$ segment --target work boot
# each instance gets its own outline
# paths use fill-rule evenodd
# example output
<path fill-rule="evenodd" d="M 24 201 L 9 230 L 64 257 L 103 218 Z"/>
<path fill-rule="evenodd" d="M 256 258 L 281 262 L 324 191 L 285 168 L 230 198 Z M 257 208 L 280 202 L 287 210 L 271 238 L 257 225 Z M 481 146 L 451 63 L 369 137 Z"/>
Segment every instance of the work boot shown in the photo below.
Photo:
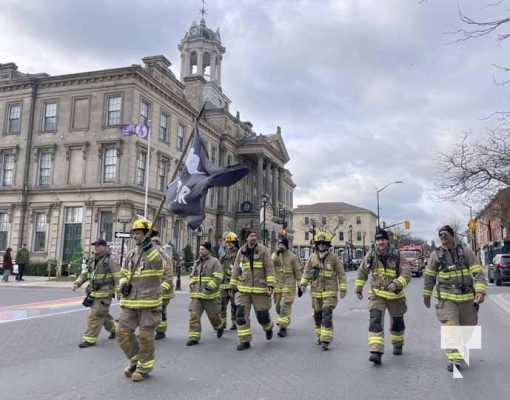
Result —
<path fill-rule="evenodd" d="M 402 346 L 394 346 L 393 351 L 393 355 L 401 355 L 403 354 L 403 350 Z"/>
<path fill-rule="evenodd" d="M 461 365 L 459 363 L 455 363 L 449 362 L 447 366 L 447 370 L 450 372 L 453 372 L 454 368 L 452 367 L 455 365 L 459 371 L 461 369 Z"/>
<path fill-rule="evenodd" d="M 136 364 L 134 365 L 130 365 L 124 369 L 124 373 L 127 378 L 131 378 L 136 369 Z"/>
<path fill-rule="evenodd" d="M 273 330 L 271 329 L 266 331 L 265 332 L 266 338 L 267 340 L 271 340 L 273 336 Z"/>
<path fill-rule="evenodd" d="M 115 339 L 116 337 L 116 331 L 112 331 L 109 336 L 108 339 Z"/>
<path fill-rule="evenodd" d="M 217 330 L 216 334 L 217 338 L 221 338 L 224 332 L 223 328 L 218 330 Z"/>
<path fill-rule="evenodd" d="M 199 342 L 195 340 L 190 339 L 190 340 L 187 341 L 186 346 L 191 346 L 199 344 Z"/>
<path fill-rule="evenodd" d="M 84 341 L 82 342 L 78 345 L 80 349 L 81 348 L 86 348 L 90 347 L 95 346 L 95 343 L 87 342 L 88 341 Z"/>
<path fill-rule="evenodd" d="M 157 332 L 155 336 L 155 340 L 159 340 L 165 338 L 166 336 L 165 332 Z"/>
<path fill-rule="evenodd" d="M 318 338 L 317 341 L 316 345 L 317 344 L 318 345 L 322 345 L 322 342 L 320 338 Z"/>
<path fill-rule="evenodd" d="M 236 324 L 233 323 L 230 328 L 230 330 L 237 330 L 237 328 Z"/>
<path fill-rule="evenodd" d="M 132 376 L 132 381 L 137 382 L 142 381 L 148 377 L 150 375 L 147 373 L 141 372 L 139 371 L 135 371 Z"/>
<path fill-rule="evenodd" d="M 322 350 L 327 351 L 330 349 L 330 343 L 326 341 L 322 341 L 321 347 L 322 345 Z"/>
<path fill-rule="evenodd" d="M 371 352 L 369 357 L 369 361 L 373 362 L 374 364 L 379 365 L 381 364 L 381 355 L 383 355 L 379 352 Z"/>
<path fill-rule="evenodd" d="M 237 349 L 238 351 L 242 351 L 250 348 L 250 342 L 242 342 L 237 345 Z"/>
<path fill-rule="evenodd" d="M 287 329 L 285 328 L 280 328 L 277 334 L 280 337 L 286 337 L 287 335 Z"/>

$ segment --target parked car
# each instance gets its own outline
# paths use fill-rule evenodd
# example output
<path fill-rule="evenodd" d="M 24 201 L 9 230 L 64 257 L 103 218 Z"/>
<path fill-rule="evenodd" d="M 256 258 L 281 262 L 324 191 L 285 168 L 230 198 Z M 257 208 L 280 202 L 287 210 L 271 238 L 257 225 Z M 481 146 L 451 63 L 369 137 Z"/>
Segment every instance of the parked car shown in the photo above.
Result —
<path fill-rule="evenodd" d="M 501 286 L 502 282 L 510 282 L 510 254 L 497 254 L 494 258 L 491 264 L 489 264 L 488 273 L 489 282 L 494 284 L 494 281 L 497 286 Z"/>

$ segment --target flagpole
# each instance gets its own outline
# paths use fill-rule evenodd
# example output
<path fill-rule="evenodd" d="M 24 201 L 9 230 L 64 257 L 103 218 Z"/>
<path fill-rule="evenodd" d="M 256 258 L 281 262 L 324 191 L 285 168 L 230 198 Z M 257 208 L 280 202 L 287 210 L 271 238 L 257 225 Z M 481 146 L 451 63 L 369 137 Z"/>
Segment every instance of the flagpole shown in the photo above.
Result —
<path fill-rule="evenodd" d="M 150 148 L 151 142 L 151 122 L 149 119 L 148 124 L 148 147 L 147 162 L 146 169 L 145 190 L 144 212 L 144 217 L 148 219 L 148 196 L 149 178 L 150 160 L 151 146 Z"/>

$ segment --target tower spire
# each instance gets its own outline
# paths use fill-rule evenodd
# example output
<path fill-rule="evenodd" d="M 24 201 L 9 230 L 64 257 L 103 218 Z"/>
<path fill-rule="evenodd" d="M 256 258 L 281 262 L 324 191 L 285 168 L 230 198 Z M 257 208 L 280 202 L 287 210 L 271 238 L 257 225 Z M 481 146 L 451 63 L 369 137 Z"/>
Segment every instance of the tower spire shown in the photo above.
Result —
<path fill-rule="evenodd" d="M 205 20 L 204 18 L 207 13 L 207 11 L 205 7 L 206 3 L 205 0 L 202 0 L 202 7 L 199 11 L 202 16 L 201 20 L 201 24 L 205 24 Z"/>

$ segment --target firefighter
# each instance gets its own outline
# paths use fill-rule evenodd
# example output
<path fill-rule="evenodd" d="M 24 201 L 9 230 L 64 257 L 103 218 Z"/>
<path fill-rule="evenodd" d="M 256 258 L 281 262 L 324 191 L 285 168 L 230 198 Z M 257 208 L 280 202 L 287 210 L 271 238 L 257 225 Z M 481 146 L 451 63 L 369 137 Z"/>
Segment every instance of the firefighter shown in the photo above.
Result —
<path fill-rule="evenodd" d="M 368 300 L 369 319 L 369 328 L 368 339 L 370 356 L 368 360 L 379 366 L 384 352 L 384 327 L 385 311 L 388 310 L 391 322 L 390 331 L 394 355 L 402 355 L 403 351 L 405 327 L 404 320 L 404 315 L 407 310 L 406 299 L 404 291 L 411 279 L 411 273 L 407 262 L 397 249 L 391 247 L 387 230 L 378 229 L 375 236 L 375 247 L 364 258 L 358 268 L 355 290 L 358 299 L 363 300 L 363 287 L 370 274 L 371 278 Z"/>
<path fill-rule="evenodd" d="M 326 232 L 320 231 L 316 233 L 314 238 L 315 250 L 308 260 L 304 268 L 300 283 L 300 289 L 303 294 L 308 284 L 311 286 L 311 295 L 316 334 L 318 339 L 317 344 L 321 345 L 323 350 L 328 351 L 333 337 L 334 328 L 333 325 L 333 311 L 336 307 L 338 303 L 338 292 L 340 292 L 340 298 L 344 298 L 347 291 L 347 285 L 345 272 L 343 264 L 333 252 L 330 252 L 331 242 L 331 236 Z"/>
<path fill-rule="evenodd" d="M 431 255 L 425 273 L 423 294 L 425 307 L 430 308 L 432 291 L 436 287 L 435 297 L 439 300 L 436 306 L 436 316 L 443 326 L 475 326 L 478 322 L 478 305 L 484 302 L 487 289 L 487 284 L 483 270 L 478 259 L 470 249 L 455 241 L 454 230 L 448 224 L 439 229 L 438 234 L 442 244 Z M 455 368 L 459 369 L 464 360 L 460 353 L 457 349 L 447 349 L 446 354 L 448 361 L 447 370 L 453 372 Z"/>
<path fill-rule="evenodd" d="M 168 327 L 167 308 L 171 300 L 175 297 L 173 281 L 173 264 L 171 260 L 164 251 L 162 247 L 162 243 L 160 239 L 154 236 L 151 240 L 157 250 L 158 250 L 165 260 L 165 266 L 161 285 L 162 291 L 162 321 L 156 328 L 155 340 L 160 340 L 166 337 L 166 331 Z"/>
<path fill-rule="evenodd" d="M 109 308 L 113 297 L 118 290 L 119 277 L 120 266 L 107 248 L 107 242 L 102 239 L 99 239 L 90 244 L 95 248 L 94 257 L 90 259 L 86 268 L 81 273 L 73 284 L 73 292 L 84 283 L 90 281 L 89 285 L 86 290 L 87 296 L 83 304 L 91 308 L 88 318 L 87 328 L 83 336 L 83 341 L 78 346 L 81 348 L 87 348 L 96 345 L 102 326 L 110 333 L 109 339 L 114 339 L 116 336 L 116 329 L 114 319 L 109 312 Z"/>
<path fill-rule="evenodd" d="M 255 230 L 248 230 L 246 236 L 246 243 L 239 250 L 236 257 L 230 284 L 230 288 L 235 295 L 235 303 L 237 307 L 236 314 L 236 322 L 239 341 L 237 348 L 239 352 L 250 348 L 250 344 L 252 337 L 249 317 L 252 305 L 254 308 L 257 320 L 265 332 L 266 339 L 271 340 L 273 336 L 273 324 L 271 320 L 269 311 L 271 307 L 271 297 L 273 293 L 275 282 L 274 268 L 271 257 L 271 253 L 268 248 L 257 242 L 257 234 Z"/>
<path fill-rule="evenodd" d="M 230 330 L 236 330 L 236 324 L 235 320 L 236 312 L 236 308 L 234 296 L 231 296 L 229 291 L 233 265 L 239 248 L 239 243 L 237 235 L 233 232 L 228 232 L 225 236 L 224 240 L 225 248 L 225 252 L 221 260 L 221 264 L 222 266 L 224 279 L 220 287 L 221 311 L 221 315 L 223 322 L 223 328 L 226 329 L 227 322 L 227 309 L 230 301 L 231 321 L 231 325 Z"/>
<path fill-rule="evenodd" d="M 283 337 L 287 336 L 287 329 L 291 321 L 291 310 L 296 291 L 297 284 L 299 284 L 301 277 L 301 268 L 297 256 L 289 250 L 289 242 L 287 238 L 283 236 L 278 243 L 278 250 L 272 256 L 275 271 L 276 283 L 274 293 L 274 300 L 276 311 L 278 315 L 278 325 L 279 327 L 278 336 Z"/>
<path fill-rule="evenodd" d="M 128 254 L 121 270 L 120 286 L 121 298 L 120 302 L 121 310 L 118 321 L 117 330 L 117 341 L 129 361 L 129 365 L 124 370 L 124 375 L 136 382 L 146 379 L 153 368 L 155 357 L 155 329 L 161 322 L 162 293 L 161 284 L 165 266 L 165 260 L 158 250 L 154 247 L 147 234 L 153 225 L 150 221 L 143 219 L 134 220 L 131 232 L 132 237 L 136 245 Z M 138 326 L 139 330 L 138 337 L 133 333 Z M 154 230 L 152 234 L 158 234 Z M 136 264 L 140 258 L 140 264 Z"/>
<path fill-rule="evenodd" d="M 221 338 L 223 334 L 223 322 L 220 314 L 221 310 L 221 304 L 219 298 L 219 291 L 220 285 L 223 280 L 223 275 L 221 266 L 217 258 L 211 256 L 211 242 L 205 242 L 200 245 L 199 250 L 199 257 L 195 262 L 190 277 L 190 295 L 191 299 L 189 307 L 189 328 L 187 346 L 192 346 L 199 343 L 201 334 L 201 315 L 205 311 L 212 326 L 216 333 L 217 338 Z"/>

